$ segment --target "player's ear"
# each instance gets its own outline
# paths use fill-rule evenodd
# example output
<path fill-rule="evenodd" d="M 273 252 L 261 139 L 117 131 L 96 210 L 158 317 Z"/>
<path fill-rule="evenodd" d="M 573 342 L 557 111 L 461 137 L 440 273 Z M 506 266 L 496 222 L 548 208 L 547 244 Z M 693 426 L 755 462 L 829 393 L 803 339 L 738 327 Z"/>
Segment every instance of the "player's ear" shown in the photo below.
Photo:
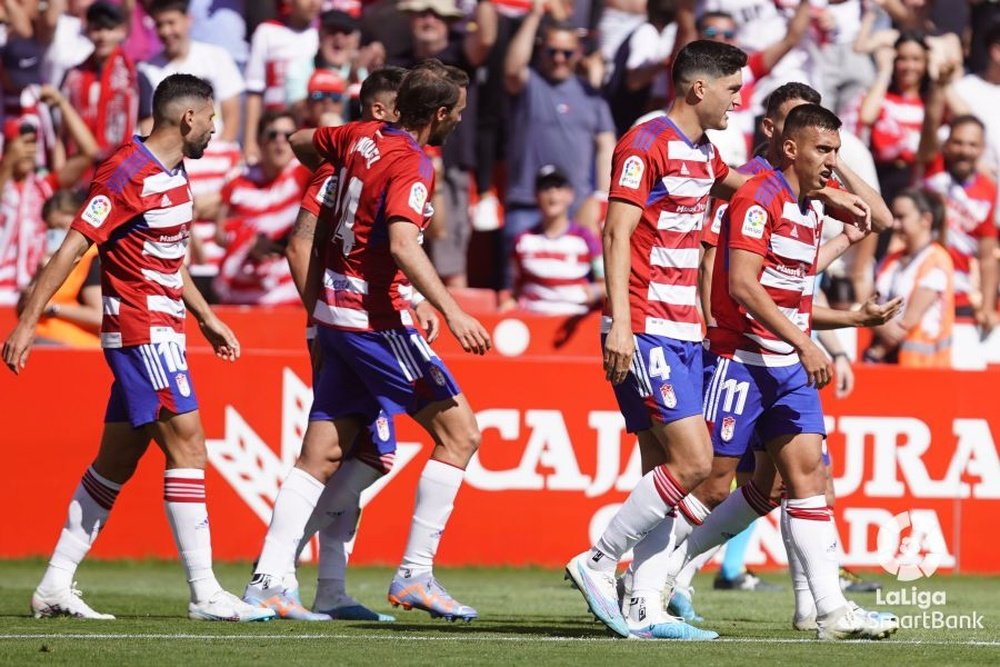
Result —
<path fill-rule="evenodd" d="M 706 83 L 704 79 L 695 79 L 691 86 L 690 91 L 693 96 L 699 101 L 704 99 L 706 90 Z"/>
<path fill-rule="evenodd" d="M 772 119 L 764 117 L 761 122 L 761 128 L 762 132 L 769 140 L 774 138 L 774 123 Z"/>
<path fill-rule="evenodd" d="M 793 161 L 797 155 L 797 146 L 793 137 L 787 137 L 783 139 L 782 147 L 784 156 Z"/>

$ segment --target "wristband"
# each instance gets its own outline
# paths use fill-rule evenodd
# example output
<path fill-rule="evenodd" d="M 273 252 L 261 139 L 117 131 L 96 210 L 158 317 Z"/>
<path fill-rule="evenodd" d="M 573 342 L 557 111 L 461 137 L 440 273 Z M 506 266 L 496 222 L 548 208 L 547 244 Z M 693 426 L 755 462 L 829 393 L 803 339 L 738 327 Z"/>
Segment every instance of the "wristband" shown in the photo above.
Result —
<path fill-rule="evenodd" d="M 844 358 L 850 362 L 850 357 L 845 351 L 839 351 L 831 354 L 831 356 L 833 361 L 836 361 L 840 357 Z"/>

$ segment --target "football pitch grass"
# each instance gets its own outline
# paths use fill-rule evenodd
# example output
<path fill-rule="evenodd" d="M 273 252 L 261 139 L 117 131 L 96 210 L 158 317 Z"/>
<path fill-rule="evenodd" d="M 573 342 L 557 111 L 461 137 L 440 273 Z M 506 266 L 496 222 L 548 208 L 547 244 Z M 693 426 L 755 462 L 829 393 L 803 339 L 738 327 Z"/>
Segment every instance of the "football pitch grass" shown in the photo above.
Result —
<path fill-rule="evenodd" d="M 791 629 L 792 598 L 786 573 L 768 573 L 764 578 L 784 587 L 779 593 L 712 591 L 710 573 L 696 578 L 696 608 L 707 620 L 700 625 L 717 630 L 723 636 L 714 642 L 630 641 L 614 639 L 586 613 L 582 597 L 562 580 L 562 571 L 534 569 L 438 569 L 437 576 L 454 596 L 478 608 L 480 619 L 470 624 L 432 620 L 425 612 L 394 610 L 396 623 L 345 622 L 313 623 L 278 621 L 255 624 L 204 623 L 186 620 L 187 590 L 179 563 L 156 562 L 86 562 L 77 575 L 86 599 L 95 609 L 117 615 L 117 621 L 37 620 L 28 617 L 29 598 L 45 566 L 42 560 L 0 561 L 0 665 L 214 665 L 277 665 L 338 664 L 383 666 L 428 664 L 630 665 L 680 661 L 684 665 L 908 665 L 1000 665 L 1000 577 L 939 576 L 914 582 L 933 612 L 949 617 L 982 615 L 982 629 L 901 629 L 893 638 L 880 642 L 821 643 Z M 391 572 L 389 568 L 351 568 L 348 588 L 355 597 L 379 611 L 391 611 L 385 597 Z M 913 585 L 882 576 L 883 597 L 905 590 L 909 598 L 894 606 L 877 606 L 875 594 L 853 594 L 852 599 L 868 609 L 887 609 L 916 619 L 922 612 L 911 594 Z M 216 565 L 220 582 L 232 592 L 241 593 L 250 570 L 247 564 Z M 311 601 L 316 569 L 305 565 L 300 572 L 304 600 Z"/>

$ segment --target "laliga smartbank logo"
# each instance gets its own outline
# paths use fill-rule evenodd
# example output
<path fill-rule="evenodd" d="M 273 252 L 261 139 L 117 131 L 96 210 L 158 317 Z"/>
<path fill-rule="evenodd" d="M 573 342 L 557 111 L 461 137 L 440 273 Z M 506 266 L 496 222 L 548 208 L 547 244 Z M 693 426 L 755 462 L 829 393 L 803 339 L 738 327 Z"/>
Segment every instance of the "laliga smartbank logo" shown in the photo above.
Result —
<path fill-rule="evenodd" d="M 896 515 L 880 527 L 877 540 L 880 566 L 900 582 L 910 582 L 931 577 L 941 564 L 946 548 L 943 544 L 937 545 L 933 544 L 936 533 L 921 526 L 917 515 L 907 511 Z M 876 590 L 876 605 L 889 607 L 898 617 L 901 629 L 983 629 L 983 615 L 975 611 L 970 614 L 947 613 L 947 592 L 943 590 L 922 590 L 915 585 L 898 590 Z M 916 613 L 905 613 L 904 607 L 916 607 Z"/>
<path fill-rule="evenodd" d="M 907 582 L 932 576 L 941 563 L 942 555 L 932 550 L 928 544 L 929 532 L 922 529 L 911 520 L 911 513 L 907 511 L 895 515 L 892 519 L 881 526 L 877 539 L 877 546 L 880 564 L 886 572 L 895 576 L 898 581 Z"/>

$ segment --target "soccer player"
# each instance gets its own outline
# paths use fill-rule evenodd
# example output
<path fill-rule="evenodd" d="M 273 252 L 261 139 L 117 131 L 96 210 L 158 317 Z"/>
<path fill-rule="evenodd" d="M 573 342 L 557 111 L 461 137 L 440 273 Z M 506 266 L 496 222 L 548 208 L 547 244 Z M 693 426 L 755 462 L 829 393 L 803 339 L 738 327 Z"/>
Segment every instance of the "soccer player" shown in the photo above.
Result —
<path fill-rule="evenodd" d="M 761 172 L 734 194 L 724 221 L 713 279 L 712 309 L 717 324 L 709 333 L 710 350 L 720 358 L 706 397 L 706 419 L 713 423 L 711 439 L 717 450 L 728 445 L 744 451 L 755 433 L 769 452 L 788 490 L 783 516 L 794 554 L 802 564 L 815 605 L 818 639 L 883 638 L 898 629 L 898 620 L 890 614 L 869 614 L 845 599 L 840 588 L 837 561 L 828 554 L 836 549 L 837 539 L 825 492 L 825 469 L 822 463 L 822 443 L 825 431 L 818 390 L 833 378 L 829 359 L 809 336 L 815 275 L 820 253 L 820 232 L 825 211 L 823 199 L 833 204 L 826 186 L 837 165 L 840 120 L 831 112 L 815 104 L 802 104 L 791 110 L 784 122 L 781 145 L 783 169 Z M 751 512 L 755 504 L 768 503 L 767 495 L 749 485 L 743 495 Z M 862 224 L 870 213 L 866 206 L 852 210 Z M 723 503 L 717 511 L 733 510 L 734 504 Z"/>
<path fill-rule="evenodd" d="M 187 309 L 193 310 L 201 330 L 219 358 L 236 361 L 241 348 L 231 330 L 217 318 L 194 286 L 183 264 L 192 216 L 192 201 L 182 158 L 200 158 L 215 129 L 212 86 L 192 75 L 178 74 L 166 77 L 153 94 L 154 125 L 151 134 L 122 145 L 97 171 L 86 203 L 77 215 L 64 242 L 42 272 L 17 325 L 3 346 L 4 363 L 17 374 L 27 363 L 35 326 L 46 304 L 90 245 L 96 243 L 100 251 L 104 318 L 100 336 L 105 355 L 114 377 L 100 450 L 74 493 L 65 525 L 48 568 L 31 601 L 35 617 L 62 615 L 96 619 L 114 619 L 111 615 L 96 612 L 83 601 L 73 585 L 74 573 L 103 527 L 121 487 L 131 477 L 151 438 L 164 451 L 166 462 L 164 501 L 168 518 L 186 571 L 192 597 L 187 612 L 192 620 L 253 621 L 271 619 L 275 613 L 249 605 L 222 589 L 212 571 L 210 532 L 205 501 L 205 439 L 186 359 L 184 326 Z"/>
<path fill-rule="evenodd" d="M 681 499 L 706 476 L 710 467 L 711 447 L 701 414 L 701 353 L 702 327 L 696 303 L 700 229 L 710 192 L 727 198 L 746 178 L 729 169 L 705 135 L 706 129 L 723 129 L 739 95 L 746 54 L 731 45 L 701 40 L 690 43 L 678 53 L 671 72 L 677 98 L 667 115 L 637 126 L 624 135 L 615 149 L 604 246 L 607 304 L 602 324 L 605 372 L 612 385 L 629 432 L 638 434 L 644 476 L 593 548 L 573 558 L 567 565 L 567 575 L 581 591 L 594 615 L 620 636 L 710 639 L 718 636 L 662 616 L 660 599 L 666 575 L 657 558 L 667 550 L 674 521 L 670 518 Z M 619 559 L 634 545 L 636 564 L 627 620 L 618 605 L 614 572 Z"/>
<path fill-rule="evenodd" d="M 290 569 L 306 523 L 350 442 L 382 409 L 391 416 L 407 412 L 434 438 L 434 451 L 421 476 L 408 544 L 387 596 L 392 604 L 425 610 L 438 618 L 472 620 L 478 612 L 452 598 L 433 576 L 433 560 L 468 463 L 481 438 L 473 412 L 450 373 L 414 327 L 408 308 L 406 279 L 442 313 L 449 328 L 466 351 L 484 355 L 491 347 L 490 337 L 480 323 L 460 309 L 441 282 L 418 243 L 433 211 L 427 205 L 433 193 L 434 173 L 422 146 L 442 144 L 461 119 L 468 76 L 435 60 L 425 60 L 406 75 L 397 96 L 398 123 L 365 122 L 298 132 L 292 141 L 304 164 L 315 166 L 321 157 L 339 166 L 334 227 L 328 232 L 322 284 L 312 287 L 319 295 L 312 315 L 319 327 L 317 338 L 324 356 L 314 384 L 314 401 L 299 460 L 282 484 L 258 565 L 244 595 L 247 601 L 265 605 Z"/>

